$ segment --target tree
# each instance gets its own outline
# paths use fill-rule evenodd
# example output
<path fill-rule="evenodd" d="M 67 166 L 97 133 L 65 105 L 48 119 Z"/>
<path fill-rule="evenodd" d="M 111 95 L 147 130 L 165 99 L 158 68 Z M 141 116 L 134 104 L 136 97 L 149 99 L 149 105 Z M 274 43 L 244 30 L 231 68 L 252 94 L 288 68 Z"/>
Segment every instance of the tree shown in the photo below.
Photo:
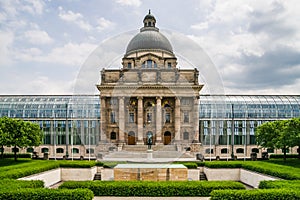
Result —
<path fill-rule="evenodd" d="M 281 120 L 283 121 L 278 121 L 268 122 L 261 125 L 257 128 L 257 130 L 255 134 L 257 143 L 261 146 L 265 148 L 271 148 L 282 149 L 284 154 L 284 160 L 286 160 L 286 151 L 289 147 L 293 147 L 300 144 L 299 134 L 300 122 L 298 126 L 298 121 L 294 120 Z"/>
<path fill-rule="evenodd" d="M 290 135 L 290 139 L 293 147 L 296 146 L 298 146 L 298 157 L 300 160 L 300 118 L 294 118 L 290 120 L 289 119 L 288 130 L 288 131 Z"/>
<path fill-rule="evenodd" d="M 8 119 L 7 117 L 3 117 L 1 118 L 0 119 L 0 138 L 1 158 L 3 158 L 4 151 L 4 147 L 8 142 L 8 133 L 7 129 L 5 125 L 7 123 L 5 123 Z"/>
<path fill-rule="evenodd" d="M 9 118 L 5 117 L 7 118 L 2 118 L 2 123 L 4 123 L 5 131 L 7 133 L 7 137 L 5 145 L 8 146 L 12 146 L 14 150 L 14 157 L 16 161 L 17 159 L 17 150 L 16 152 L 17 147 L 21 148 L 25 147 L 29 147 L 36 146 L 40 145 L 42 141 L 43 135 L 38 124 L 35 124 L 30 122 L 26 122 L 22 120 Z"/>

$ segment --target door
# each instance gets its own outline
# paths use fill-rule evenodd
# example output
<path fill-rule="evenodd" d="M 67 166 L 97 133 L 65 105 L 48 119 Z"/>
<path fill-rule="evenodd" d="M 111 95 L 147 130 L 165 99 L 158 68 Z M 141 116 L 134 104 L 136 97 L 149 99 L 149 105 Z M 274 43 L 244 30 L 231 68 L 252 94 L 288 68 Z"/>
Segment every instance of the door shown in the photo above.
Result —
<path fill-rule="evenodd" d="M 168 131 L 164 133 L 164 145 L 167 145 L 171 143 L 171 133 Z"/>
<path fill-rule="evenodd" d="M 131 132 L 128 133 L 128 145 L 135 145 L 136 144 L 135 139 L 135 133 L 131 131 Z"/>

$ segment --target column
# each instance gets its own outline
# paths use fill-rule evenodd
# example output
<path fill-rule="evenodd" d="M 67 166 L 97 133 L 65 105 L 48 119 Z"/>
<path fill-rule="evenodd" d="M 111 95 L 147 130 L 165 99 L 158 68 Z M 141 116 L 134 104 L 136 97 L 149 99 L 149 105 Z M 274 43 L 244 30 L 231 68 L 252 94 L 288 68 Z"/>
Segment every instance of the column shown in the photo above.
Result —
<path fill-rule="evenodd" d="M 143 97 L 138 97 L 138 114 L 137 118 L 138 126 L 138 139 L 137 144 L 144 144 L 143 139 L 143 120 L 144 122 L 143 117 Z"/>
<path fill-rule="evenodd" d="M 105 124 L 106 118 L 106 99 L 105 97 L 101 97 L 100 110 L 100 142 L 105 142 L 107 141 L 106 130 L 105 126 L 107 125 Z"/>
<path fill-rule="evenodd" d="M 124 134 L 125 130 L 125 120 L 124 103 L 124 97 L 119 97 L 119 121 L 118 119 L 119 127 L 119 141 L 120 143 L 124 143 L 125 142 L 125 138 Z"/>
<path fill-rule="evenodd" d="M 156 97 L 156 139 L 157 143 L 162 143 L 162 116 L 161 101 L 162 97 Z"/>
<path fill-rule="evenodd" d="M 175 142 L 177 142 L 181 140 L 180 133 L 180 125 L 181 121 L 180 114 L 181 110 L 180 112 L 180 97 L 175 97 Z"/>
<path fill-rule="evenodd" d="M 194 97 L 194 106 L 193 110 L 194 110 L 193 116 L 194 114 L 194 120 L 193 118 L 194 124 L 194 136 L 193 140 L 197 141 L 198 143 L 199 141 L 199 97 L 197 96 L 198 97 Z"/>

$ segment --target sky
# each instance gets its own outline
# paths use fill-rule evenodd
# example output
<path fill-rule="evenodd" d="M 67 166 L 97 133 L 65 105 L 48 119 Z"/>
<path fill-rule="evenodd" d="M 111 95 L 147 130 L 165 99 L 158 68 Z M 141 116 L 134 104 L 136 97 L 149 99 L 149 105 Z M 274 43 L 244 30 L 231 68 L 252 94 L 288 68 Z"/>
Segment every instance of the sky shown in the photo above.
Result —
<path fill-rule="evenodd" d="M 87 89 L 80 92 L 90 94 L 97 93 L 95 85 L 99 82 L 88 76 L 100 77 L 100 70 L 108 63 L 103 61 L 108 52 L 117 48 L 125 53 L 126 47 L 130 39 L 143 26 L 142 21 L 149 9 L 156 18 L 158 27 L 163 30 L 179 33 L 188 38 L 201 48 L 213 63 L 214 73 L 218 73 L 225 94 L 300 94 L 300 2 L 296 0 L 189 0 L 110 0 L 0 0 L 0 95 L 72 94 L 76 89 L 76 85 L 90 81 Z M 93 68 L 85 68 L 90 58 L 97 50 L 106 48 L 98 58 L 98 63 L 93 63 Z M 197 66 L 205 84 L 206 76 L 211 70 L 206 66 Z M 83 81 L 79 76 L 85 69 L 87 75 Z M 180 46 L 176 45 L 172 49 L 180 54 L 181 50 Z M 121 63 L 122 52 L 114 62 Z M 107 46 L 113 43 L 117 46 Z M 208 89 L 202 93 L 209 93 Z"/>

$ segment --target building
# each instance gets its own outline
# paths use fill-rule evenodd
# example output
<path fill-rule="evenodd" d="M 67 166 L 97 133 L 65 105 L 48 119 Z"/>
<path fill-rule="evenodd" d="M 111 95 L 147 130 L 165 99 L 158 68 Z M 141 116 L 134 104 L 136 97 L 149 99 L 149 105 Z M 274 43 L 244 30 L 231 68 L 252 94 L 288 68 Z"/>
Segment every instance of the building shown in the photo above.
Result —
<path fill-rule="evenodd" d="M 262 150 L 271 153 L 281 153 L 281 150 L 261 149 L 256 145 L 254 134 L 257 126 L 265 122 L 300 117 L 300 95 L 199 95 L 203 85 L 198 82 L 198 69 L 178 69 L 176 56 L 173 52 L 172 45 L 156 26 L 156 19 L 150 12 L 143 20 L 143 26 L 138 34 L 132 38 L 128 45 L 122 61 L 122 68 L 118 70 L 106 69 L 101 70 L 101 83 L 97 85 L 100 95 L 0 95 L 0 117 L 6 116 L 39 123 L 45 134 L 43 145 L 34 148 L 20 149 L 21 152 L 36 152 L 41 156 L 47 152 L 50 157 L 95 158 L 101 152 L 122 151 L 129 147 L 147 149 L 149 142 L 153 149 L 175 146 L 176 151 L 184 152 L 191 149 L 190 154 L 195 157 L 195 153 L 201 153 L 207 158 L 230 158 L 232 153 L 239 158 L 250 157 L 251 152 L 257 152 L 260 157 Z M 12 147 L 4 147 L 5 152 L 12 152 Z M 296 153 L 296 148 L 289 149 L 289 153 Z"/>

